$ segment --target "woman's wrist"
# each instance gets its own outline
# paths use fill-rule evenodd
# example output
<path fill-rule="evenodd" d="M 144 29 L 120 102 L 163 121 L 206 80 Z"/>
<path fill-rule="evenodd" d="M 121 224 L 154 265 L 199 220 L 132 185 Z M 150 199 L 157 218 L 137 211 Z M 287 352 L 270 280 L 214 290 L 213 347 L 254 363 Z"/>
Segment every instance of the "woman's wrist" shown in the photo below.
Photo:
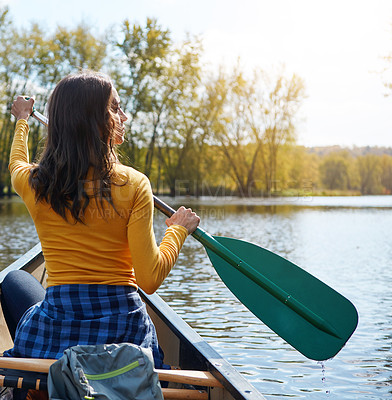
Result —
<path fill-rule="evenodd" d="M 17 116 L 16 117 L 16 121 L 23 120 L 29 121 L 28 120 L 30 116 L 30 114 L 22 114 Z"/>

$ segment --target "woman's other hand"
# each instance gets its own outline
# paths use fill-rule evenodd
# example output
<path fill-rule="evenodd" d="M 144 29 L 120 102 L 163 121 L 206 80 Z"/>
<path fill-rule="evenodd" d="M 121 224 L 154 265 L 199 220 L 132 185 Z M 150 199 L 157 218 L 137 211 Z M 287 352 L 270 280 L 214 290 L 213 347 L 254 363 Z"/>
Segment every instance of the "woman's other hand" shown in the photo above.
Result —
<path fill-rule="evenodd" d="M 166 220 L 166 225 L 168 226 L 175 225 L 179 225 L 183 226 L 187 229 L 189 234 L 193 233 L 196 229 L 200 221 L 200 217 L 197 216 L 195 212 L 193 212 L 190 208 L 186 209 L 185 207 L 181 206 L 171 217 Z"/>
<path fill-rule="evenodd" d="M 23 119 L 28 120 L 29 117 L 33 111 L 33 107 L 34 105 L 35 99 L 32 97 L 27 100 L 26 97 L 22 96 L 18 96 L 14 102 L 13 102 L 11 110 L 11 114 L 15 116 L 16 120 Z"/>

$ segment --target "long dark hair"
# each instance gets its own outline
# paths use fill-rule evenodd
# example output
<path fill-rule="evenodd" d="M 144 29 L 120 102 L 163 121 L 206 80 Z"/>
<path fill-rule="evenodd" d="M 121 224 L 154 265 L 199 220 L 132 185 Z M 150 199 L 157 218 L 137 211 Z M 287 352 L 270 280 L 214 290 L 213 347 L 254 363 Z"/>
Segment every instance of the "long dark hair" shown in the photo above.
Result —
<path fill-rule="evenodd" d="M 88 172 L 92 171 L 91 179 L 93 191 L 93 196 L 102 211 L 104 199 L 113 206 L 111 191 L 111 180 L 113 173 L 113 164 L 115 157 L 113 145 L 113 137 L 116 126 L 111 110 L 113 99 L 113 87 L 109 78 L 104 75 L 89 71 L 85 71 L 78 74 L 67 76 L 58 83 L 49 99 L 48 106 L 48 114 L 49 120 L 47 141 L 43 152 L 38 164 L 33 167 L 28 181 L 35 192 L 36 201 L 46 201 L 56 213 L 68 221 L 67 209 L 75 222 L 84 222 L 85 211 L 90 201 L 91 193 L 86 191 L 86 180 Z"/>

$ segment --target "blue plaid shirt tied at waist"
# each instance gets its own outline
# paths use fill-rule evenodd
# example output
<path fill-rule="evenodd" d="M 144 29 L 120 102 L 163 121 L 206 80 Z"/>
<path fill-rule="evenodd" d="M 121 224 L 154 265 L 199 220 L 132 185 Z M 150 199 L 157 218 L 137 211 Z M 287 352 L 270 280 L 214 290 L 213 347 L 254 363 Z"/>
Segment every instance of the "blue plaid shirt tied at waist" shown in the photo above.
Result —
<path fill-rule="evenodd" d="M 13 348 L 4 352 L 4 356 L 13 357 L 52 358 L 61 358 L 64 350 L 75 345 L 87 345 L 115 343 L 132 343 L 152 350 L 156 368 L 162 368 L 163 362 L 163 354 L 159 348 L 155 328 L 136 289 L 128 286 L 80 284 L 49 286 L 44 300 L 28 309 L 19 322 L 17 329 Z"/>

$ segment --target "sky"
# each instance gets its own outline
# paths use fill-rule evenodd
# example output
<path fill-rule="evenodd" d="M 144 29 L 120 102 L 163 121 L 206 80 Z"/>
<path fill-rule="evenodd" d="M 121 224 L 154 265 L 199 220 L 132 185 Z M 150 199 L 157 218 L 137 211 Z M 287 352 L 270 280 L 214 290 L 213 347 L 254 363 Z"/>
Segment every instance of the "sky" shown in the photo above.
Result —
<path fill-rule="evenodd" d="M 287 73 L 295 73 L 304 78 L 307 96 L 301 110 L 301 121 L 297 127 L 298 143 L 307 146 L 341 145 L 346 147 L 361 146 L 392 146 L 392 95 L 387 97 L 383 82 L 386 76 L 381 73 L 388 65 L 384 58 L 392 53 L 392 0 L 384 0 L 192 0 L 114 0 L 110 1 L 88 0 L 69 0 L 65 1 L 47 0 L 0 0 L 0 6 L 8 5 L 13 19 L 19 27 L 34 21 L 53 29 L 56 25 L 74 26 L 82 20 L 102 30 L 128 19 L 132 22 L 144 23 L 147 17 L 157 18 L 160 24 L 171 31 L 173 39 L 180 42 L 188 33 L 197 35 L 203 39 L 205 60 L 213 69 L 221 64 L 234 65 L 240 56 L 242 67 L 248 71 L 258 68 L 272 72 L 284 63 Z"/>

